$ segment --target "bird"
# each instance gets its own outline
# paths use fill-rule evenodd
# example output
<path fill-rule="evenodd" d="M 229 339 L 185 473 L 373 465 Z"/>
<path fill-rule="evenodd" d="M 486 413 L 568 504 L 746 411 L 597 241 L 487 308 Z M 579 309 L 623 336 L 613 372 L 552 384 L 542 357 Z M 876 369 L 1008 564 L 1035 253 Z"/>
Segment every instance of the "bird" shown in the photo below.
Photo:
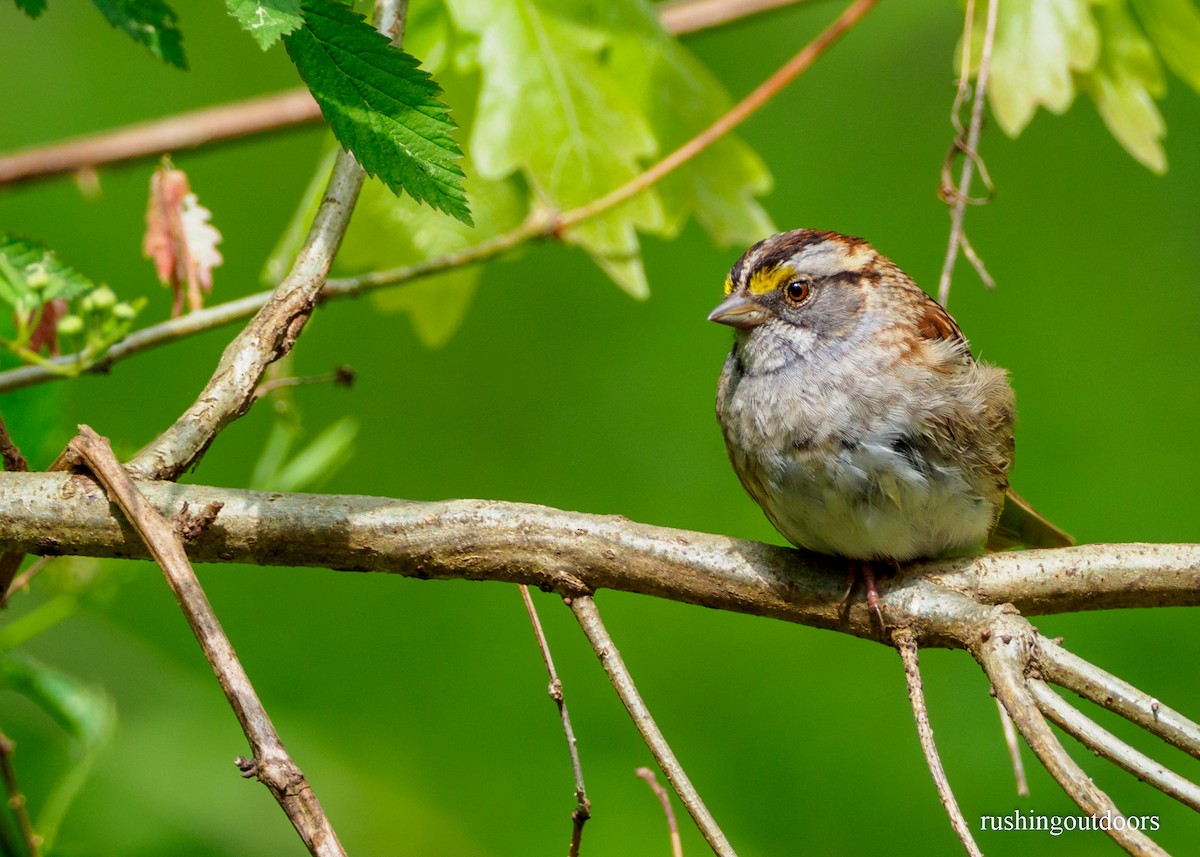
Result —
<path fill-rule="evenodd" d="M 1014 458 L 1015 397 L 1006 371 L 976 360 L 955 319 L 892 261 L 875 250 L 866 240 L 830 231 L 799 229 L 770 236 L 749 248 L 733 266 L 725 282 L 725 297 L 708 319 L 733 328 L 734 340 L 719 377 L 715 410 L 732 466 L 743 486 L 778 531 L 795 546 L 849 561 L 844 608 L 859 577 L 864 582 L 868 607 L 883 625 L 874 567 L 1016 547 L 1062 547 L 1074 541 L 1043 517 L 1009 487 L 1009 474 Z"/>

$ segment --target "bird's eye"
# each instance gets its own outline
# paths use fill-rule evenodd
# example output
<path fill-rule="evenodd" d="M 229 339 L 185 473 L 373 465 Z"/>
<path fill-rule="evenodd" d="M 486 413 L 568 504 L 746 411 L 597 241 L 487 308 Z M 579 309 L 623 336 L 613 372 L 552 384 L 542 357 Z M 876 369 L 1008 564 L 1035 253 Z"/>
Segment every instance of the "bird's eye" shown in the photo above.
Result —
<path fill-rule="evenodd" d="M 789 282 L 786 288 L 787 297 L 794 303 L 799 303 L 805 300 L 809 295 L 811 288 L 811 280 L 806 277 L 802 277 Z"/>

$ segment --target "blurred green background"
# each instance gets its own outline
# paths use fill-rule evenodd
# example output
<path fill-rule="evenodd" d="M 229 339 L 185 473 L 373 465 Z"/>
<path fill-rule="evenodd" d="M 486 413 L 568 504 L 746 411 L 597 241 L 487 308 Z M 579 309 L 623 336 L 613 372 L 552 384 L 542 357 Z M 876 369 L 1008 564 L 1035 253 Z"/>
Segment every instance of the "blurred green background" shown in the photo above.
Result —
<path fill-rule="evenodd" d="M 462 330 L 441 350 L 422 348 L 406 320 L 359 299 L 322 306 L 295 351 L 295 372 L 315 375 L 343 362 L 359 372 L 354 389 L 302 388 L 295 398 L 311 435 L 347 413 L 361 422 L 354 456 L 322 490 L 421 499 L 473 497 L 522 501 L 781 543 L 731 473 L 712 411 L 713 391 L 730 333 L 704 321 L 740 248 L 715 248 L 694 224 L 675 242 L 644 242 L 652 298 L 640 304 L 623 295 L 576 249 L 545 244 L 489 267 Z M 1010 368 L 1019 399 L 1017 489 L 1082 542 L 1199 541 L 1197 427 L 1200 423 L 1200 100 L 1174 77 L 1164 103 L 1170 172 L 1155 177 L 1118 147 L 1086 100 L 1061 117 L 1040 114 L 1018 141 L 990 129 L 981 146 L 998 190 L 994 204 L 968 211 L 968 231 L 1000 286 L 987 293 L 961 264 L 950 306 L 982 358 Z M 572 784 L 562 737 L 518 591 L 498 584 L 429 582 L 322 571 L 209 566 L 200 569 L 211 599 L 282 734 L 352 854 L 491 855 L 563 854 L 569 839 Z M 597 602 L 652 711 L 739 854 L 951 854 L 959 851 L 922 760 L 895 652 L 837 634 L 604 591 Z M 239 779 L 231 762 L 246 744 L 155 566 L 129 562 L 79 613 L 26 645 L 26 651 L 107 691 L 119 711 L 116 734 L 61 829 L 57 854 L 301 854 L 296 836 L 263 787 Z M 933 191 L 952 133 L 948 119 L 960 11 L 953 2 L 883 3 L 854 33 L 743 128 L 776 177 L 766 204 L 780 228 L 810 226 L 863 235 L 932 290 L 944 252 L 949 218 Z M 0 73 L 6 81 L 0 152 L 296 84 L 283 51 L 262 54 L 216 3 L 178 2 L 191 72 L 170 70 L 91 15 L 57 1 L 39 22 L 0 8 Z M 35 467 L 45 467 L 83 421 L 130 454 L 179 414 L 207 378 L 232 327 L 122 362 L 113 372 L 3 397 L 4 418 Z M 535 593 L 567 693 L 594 813 L 584 835 L 584 854 L 669 854 L 658 803 L 633 771 L 652 762 L 568 612 L 551 596 Z M 0 229 L 34 235 L 123 297 L 150 296 L 141 324 L 165 318 L 170 301 L 139 251 L 151 162 L 102 171 L 100 197 L 86 199 L 69 179 L 0 191 Z M 324 137 L 314 128 L 175 157 L 226 237 L 213 301 L 258 291 L 257 274 L 308 181 Z M 932 651 L 922 655 L 929 705 L 946 768 L 968 820 L 1021 808 L 1048 814 L 1078 812 L 1026 753 L 1033 797 L 1019 801 L 986 680 L 965 653 Z M 1196 612 L 1176 609 L 1042 618 L 1041 630 L 1184 712 L 1200 714 Z M 811 3 L 686 39 L 737 97 L 750 90 L 833 17 L 836 4 Z M 0 726 L 18 742 L 17 764 L 34 809 L 71 760 L 59 727 L 21 696 L 0 692 Z M 1178 855 L 1195 851 L 1200 819 L 1068 742 L 1068 747 L 1127 814 L 1161 816 L 1160 843 Z M 243 487 L 275 419 L 262 406 L 224 432 L 188 481 Z M 979 833 L 987 855 L 1116 854 L 1119 849 L 1099 833 Z M 1199 765 L 1101 716 L 1102 722 L 1196 778 Z M 50 575 L 10 607 L 10 620 L 44 604 L 57 580 Z M 705 854 L 703 841 L 683 819 L 685 853 Z"/>

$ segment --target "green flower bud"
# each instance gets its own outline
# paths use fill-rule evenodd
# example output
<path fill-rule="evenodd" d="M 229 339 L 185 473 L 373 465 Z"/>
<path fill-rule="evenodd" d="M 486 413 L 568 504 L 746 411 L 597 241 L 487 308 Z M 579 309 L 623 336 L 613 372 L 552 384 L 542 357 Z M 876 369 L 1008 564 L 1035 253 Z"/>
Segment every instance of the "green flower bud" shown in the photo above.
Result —
<path fill-rule="evenodd" d="M 117 297 L 113 291 L 107 286 L 100 286 L 91 292 L 85 301 L 90 300 L 94 309 L 100 311 L 107 311 L 112 309 L 117 303 Z"/>
<path fill-rule="evenodd" d="M 83 332 L 84 326 L 82 318 L 78 315 L 71 314 L 63 316 L 58 322 L 57 327 L 58 335 L 69 336 L 75 336 Z"/>
<path fill-rule="evenodd" d="M 132 320 L 138 315 L 138 310 L 128 302 L 121 302 L 114 307 L 112 313 L 115 318 L 126 321 Z"/>

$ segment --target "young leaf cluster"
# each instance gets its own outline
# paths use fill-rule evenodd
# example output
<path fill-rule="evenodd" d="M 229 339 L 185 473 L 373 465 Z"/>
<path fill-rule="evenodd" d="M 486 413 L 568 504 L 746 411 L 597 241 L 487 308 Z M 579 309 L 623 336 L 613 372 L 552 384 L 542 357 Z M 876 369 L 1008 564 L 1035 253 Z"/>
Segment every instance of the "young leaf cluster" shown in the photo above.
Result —
<path fill-rule="evenodd" d="M 74 375 L 86 370 L 110 345 L 127 335 L 145 299 L 122 303 L 108 286 L 100 286 L 62 261 L 54 251 L 31 239 L 0 233 L 0 302 L 10 306 L 15 330 L 12 336 L 0 337 L 0 346 L 27 362 L 41 364 L 60 374 Z M 62 342 L 82 355 L 78 362 L 65 365 L 48 361 L 41 353 L 44 347 L 56 354 Z"/>
<path fill-rule="evenodd" d="M 1168 162 L 1161 142 L 1167 127 L 1155 103 L 1166 91 L 1164 64 L 1196 91 L 1200 93 L 1200 11 L 1192 0 L 1004 0 L 999 6 L 989 94 L 992 108 L 1000 127 L 1011 136 L 1019 135 L 1040 106 L 1060 114 L 1070 106 L 1078 89 L 1088 93 L 1113 136 L 1137 160 L 1155 172 L 1165 172 Z"/>

